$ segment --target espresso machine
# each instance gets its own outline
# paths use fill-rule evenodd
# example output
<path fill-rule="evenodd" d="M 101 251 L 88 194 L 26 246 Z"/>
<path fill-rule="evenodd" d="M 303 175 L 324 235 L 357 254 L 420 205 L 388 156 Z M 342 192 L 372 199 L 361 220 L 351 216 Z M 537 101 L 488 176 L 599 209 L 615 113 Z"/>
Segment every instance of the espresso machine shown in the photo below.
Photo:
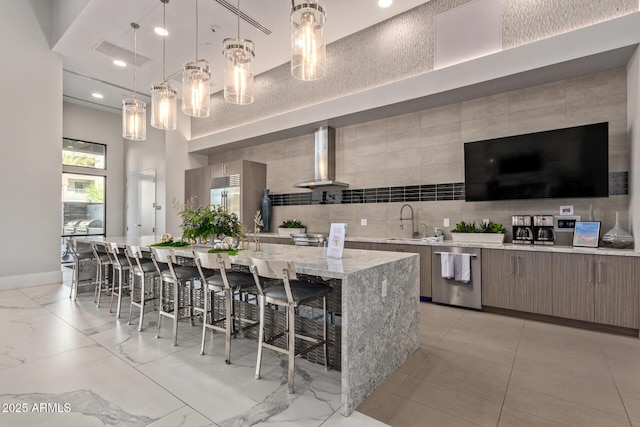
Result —
<path fill-rule="evenodd" d="M 553 215 L 533 215 L 533 226 L 534 244 L 541 245 L 553 245 L 555 240 L 554 227 L 554 219 Z"/>
<path fill-rule="evenodd" d="M 532 225 L 532 217 L 527 215 L 512 215 L 513 237 L 513 243 L 518 244 L 533 244 L 534 240 L 534 233 Z"/>

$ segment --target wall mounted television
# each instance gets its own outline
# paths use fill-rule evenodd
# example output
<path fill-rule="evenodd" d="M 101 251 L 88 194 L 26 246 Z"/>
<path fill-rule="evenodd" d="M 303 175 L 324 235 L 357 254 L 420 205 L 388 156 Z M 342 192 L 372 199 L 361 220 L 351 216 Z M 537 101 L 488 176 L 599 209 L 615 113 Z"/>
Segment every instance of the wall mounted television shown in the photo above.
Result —
<path fill-rule="evenodd" d="M 480 201 L 552 198 L 585 198 L 608 197 L 608 122 L 580 126 L 472 142 L 464 144 L 465 194 L 466 201 Z"/>

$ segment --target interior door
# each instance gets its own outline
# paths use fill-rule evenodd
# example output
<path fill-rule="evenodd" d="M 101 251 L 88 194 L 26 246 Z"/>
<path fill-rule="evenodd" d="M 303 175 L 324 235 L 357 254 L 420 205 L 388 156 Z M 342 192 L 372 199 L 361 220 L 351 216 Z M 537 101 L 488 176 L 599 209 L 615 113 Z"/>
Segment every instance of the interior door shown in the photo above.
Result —
<path fill-rule="evenodd" d="M 136 237 L 152 235 L 156 235 L 156 171 L 153 169 L 128 175 L 127 180 L 127 206 L 126 233 L 127 237 Z"/>

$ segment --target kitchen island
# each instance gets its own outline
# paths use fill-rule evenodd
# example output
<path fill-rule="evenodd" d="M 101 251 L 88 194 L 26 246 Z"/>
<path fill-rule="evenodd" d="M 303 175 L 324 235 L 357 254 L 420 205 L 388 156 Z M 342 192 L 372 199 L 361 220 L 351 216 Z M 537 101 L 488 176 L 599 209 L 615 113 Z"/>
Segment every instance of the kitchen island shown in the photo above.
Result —
<path fill-rule="evenodd" d="M 323 257 L 323 248 L 273 244 L 261 244 L 261 250 L 244 249 L 231 259 L 233 263 L 248 266 L 251 257 L 294 261 L 297 273 L 341 281 L 342 320 L 341 329 L 341 388 L 342 400 L 341 413 L 347 416 L 415 351 L 419 348 L 419 256 L 415 254 L 351 249 L 345 249 L 342 260 Z M 106 237 L 106 241 L 126 245 L 147 246 L 158 241 L 152 237 L 132 238 Z M 206 251 L 210 248 L 194 246 L 174 248 L 177 255 L 190 256 L 192 250 Z"/>

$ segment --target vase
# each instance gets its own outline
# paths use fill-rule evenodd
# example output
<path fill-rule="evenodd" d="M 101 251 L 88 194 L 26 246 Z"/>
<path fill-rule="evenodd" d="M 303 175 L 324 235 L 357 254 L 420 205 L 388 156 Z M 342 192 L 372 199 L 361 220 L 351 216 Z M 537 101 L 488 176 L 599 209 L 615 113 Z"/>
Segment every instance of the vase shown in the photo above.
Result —
<path fill-rule="evenodd" d="M 263 192 L 264 192 L 263 197 L 261 203 L 261 212 L 263 223 L 263 232 L 267 233 L 270 232 L 270 224 L 271 218 L 272 202 L 269 196 L 269 189 L 264 189 Z"/>
<path fill-rule="evenodd" d="M 601 240 L 602 246 L 611 248 L 620 249 L 624 249 L 631 248 L 634 243 L 633 236 L 625 230 L 620 226 L 619 217 L 619 213 L 620 212 L 616 211 L 616 220 L 615 225 L 613 228 L 603 235 Z"/>

